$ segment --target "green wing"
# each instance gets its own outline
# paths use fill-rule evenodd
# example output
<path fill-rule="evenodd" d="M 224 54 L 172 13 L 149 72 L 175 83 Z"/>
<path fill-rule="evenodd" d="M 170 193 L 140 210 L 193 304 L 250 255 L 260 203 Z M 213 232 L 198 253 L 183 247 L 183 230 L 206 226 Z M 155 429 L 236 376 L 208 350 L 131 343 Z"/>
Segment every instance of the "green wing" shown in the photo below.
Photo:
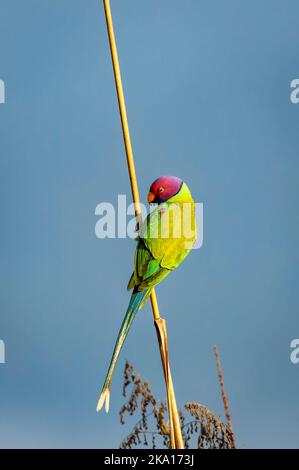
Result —
<path fill-rule="evenodd" d="M 160 205 L 152 212 L 147 217 L 141 228 L 135 255 L 134 271 L 128 285 L 128 289 L 135 288 L 139 290 L 145 290 L 153 287 L 159 283 L 174 269 L 179 265 L 188 254 L 196 236 L 196 232 L 190 244 L 190 239 L 185 237 L 181 226 L 181 218 L 179 212 L 180 208 L 178 204 L 169 204 L 165 203 Z"/>

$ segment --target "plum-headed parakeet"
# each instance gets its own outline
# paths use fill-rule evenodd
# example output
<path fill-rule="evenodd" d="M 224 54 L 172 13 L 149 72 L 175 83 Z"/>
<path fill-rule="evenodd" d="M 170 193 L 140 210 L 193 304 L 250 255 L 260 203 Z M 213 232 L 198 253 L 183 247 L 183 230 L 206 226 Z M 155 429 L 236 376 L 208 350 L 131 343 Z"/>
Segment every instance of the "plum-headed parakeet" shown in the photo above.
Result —
<path fill-rule="evenodd" d="M 171 176 L 163 176 L 152 182 L 148 196 L 148 202 L 157 206 L 147 217 L 141 227 L 137 242 L 138 242 L 135 253 L 134 271 L 128 285 L 128 290 L 133 289 L 127 312 L 121 326 L 111 360 L 109 368 L 97 407 L 97 412 L 101 409 L 104 403 L 107 413 L 109 409 L 110 390 L 111 382 L 115 366 L 121 349 L 137 311 L 142 307 L 148 298 L 152 289 L 180 264 L 189 253 L 196 239 L 195 203 L 187 186 L 181 179 Z"/>

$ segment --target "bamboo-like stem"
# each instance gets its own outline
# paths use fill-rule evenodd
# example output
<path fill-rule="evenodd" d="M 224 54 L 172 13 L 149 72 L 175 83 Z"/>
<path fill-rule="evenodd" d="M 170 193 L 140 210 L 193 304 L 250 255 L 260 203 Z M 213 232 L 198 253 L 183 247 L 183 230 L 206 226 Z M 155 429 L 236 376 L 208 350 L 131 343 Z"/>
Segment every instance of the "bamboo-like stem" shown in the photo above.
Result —
<path fill-rule="evenodd" d="M 219 352 L 216 346 L 214 346 L 214 351 L 216 360 L 216 364 L 217 368 L 219 381 L 220 385 L 222 398 L 226 416 L 227 427 L 231 435 L 232 448 L 235 448 L 235 442 L 234 435 L 231 422 L 231 417 L 229 408 L 228 397 L 225 391 L 224 384 L 223 372 L 222 371 Z"/>
<path fill-rule="evenodd" d="M 159 344 L 161 357 L 167 392 L 168 405 L 169 413 L 169 421 L 171 443 L 174 438 L 174 448 L 179 449 L 183 449 L 184 445 L 182 437 L 180 422 L 176 401 L 174 391 L 168 357 L 168 342 L 166 324 L 166 320 L 161 318 L 155 321 L 155 325 L 157 333 Z"/>
<path fill-rule="evenodd" d="M 124 142 L 133 201 L 135 208 L 135 214 L 138 222 L 140 220 L 141 214 L 139 194 L 136 174 L 133 154 L 127 116 L 123 90 L 119 63 L 112 18 L 109 0 L 103 0 L 112 60 L 114 74 L 118 101 Z M 166 321 L 160 318 L 159 310 L 155 290 L 153 289 L 150 296 L 152 308 L 160 349 L 161 358 L 162 362 L 166 385 L 168 402 L 168 406 L 170 427 L 170 435 L 171 447 L 180 449 L 184 448 L 174 391 L 168 358 L 167 340 Z M 159 321 L 164 321 L 163 328 L 160 327 Z"/>
<path fill-rule="evenodd" d="M 184 445 L 182 436 L 179 416 L 172 379 L 168 356 L 168 342 L 166 325 L 166 321 L 160 318 L 158 307 L 156 294 L 154 290 L 153 290 L 150 298 L 154 317 L 156 330 L 160 349 L 160 353 L 162 362 L 167 392 L 169 415 L 170 433 L 170 437 L 172 440 L 172 427 L 173 425 L 173 430 L 175 442 L 175 448 L 179 449 L 183 449 Z M 160 321 L 163 321 L 163 328 L 160 327 Z M 162 346 L 165 345 L 165 348 Z"/>
<path fill-rule="evenodd" d="M 166 323 L 164 319 L 160 318 L 155 320 L 155 325 L 159 344 L 161 359 L 163 367 L 163 371 L 164 375 L 167 392 L 167 396 L 169 415 L 169 424 L 170 440 L 171 448 L 176 448 L 175 430 L 174 426 L 173 411 L 172 399 L 170 391 L 169 377 L 170 373 L 168 355 L 168 345 L 167 338 Z"/>

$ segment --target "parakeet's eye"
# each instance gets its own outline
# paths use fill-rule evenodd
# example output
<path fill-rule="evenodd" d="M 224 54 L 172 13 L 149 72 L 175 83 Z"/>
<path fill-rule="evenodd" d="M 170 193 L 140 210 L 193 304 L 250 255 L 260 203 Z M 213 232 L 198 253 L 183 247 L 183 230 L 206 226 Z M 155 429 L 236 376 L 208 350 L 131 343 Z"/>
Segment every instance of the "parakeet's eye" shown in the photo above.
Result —
<path fill-rule="evenodd" d="M 164 190 L 163 186 L 162 188 L 161 186 L 158 190 L 158 193 L 162 193 Z"/>

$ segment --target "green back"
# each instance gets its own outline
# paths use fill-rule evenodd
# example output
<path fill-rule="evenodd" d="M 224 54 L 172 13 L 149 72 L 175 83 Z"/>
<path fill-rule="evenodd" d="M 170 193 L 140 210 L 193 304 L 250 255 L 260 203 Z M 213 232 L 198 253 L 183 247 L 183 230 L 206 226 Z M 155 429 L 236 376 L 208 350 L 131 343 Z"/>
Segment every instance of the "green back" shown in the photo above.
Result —
<path fill-rule="evenodd" d="M 188 190 L 189 198 L 183 193 L 183 201 L 179 194 L 166 202 L 156 207 L 147 217 L 142 225 L 135 254 L 134 271 L 128 285 L 128 289 L 136 287 L 140 290 L 150 289 L 159 283 L 173 270 L 180 264 L 189 253 L 196 239 L 196 228 L 194 208 L 194 203 Z"/>

